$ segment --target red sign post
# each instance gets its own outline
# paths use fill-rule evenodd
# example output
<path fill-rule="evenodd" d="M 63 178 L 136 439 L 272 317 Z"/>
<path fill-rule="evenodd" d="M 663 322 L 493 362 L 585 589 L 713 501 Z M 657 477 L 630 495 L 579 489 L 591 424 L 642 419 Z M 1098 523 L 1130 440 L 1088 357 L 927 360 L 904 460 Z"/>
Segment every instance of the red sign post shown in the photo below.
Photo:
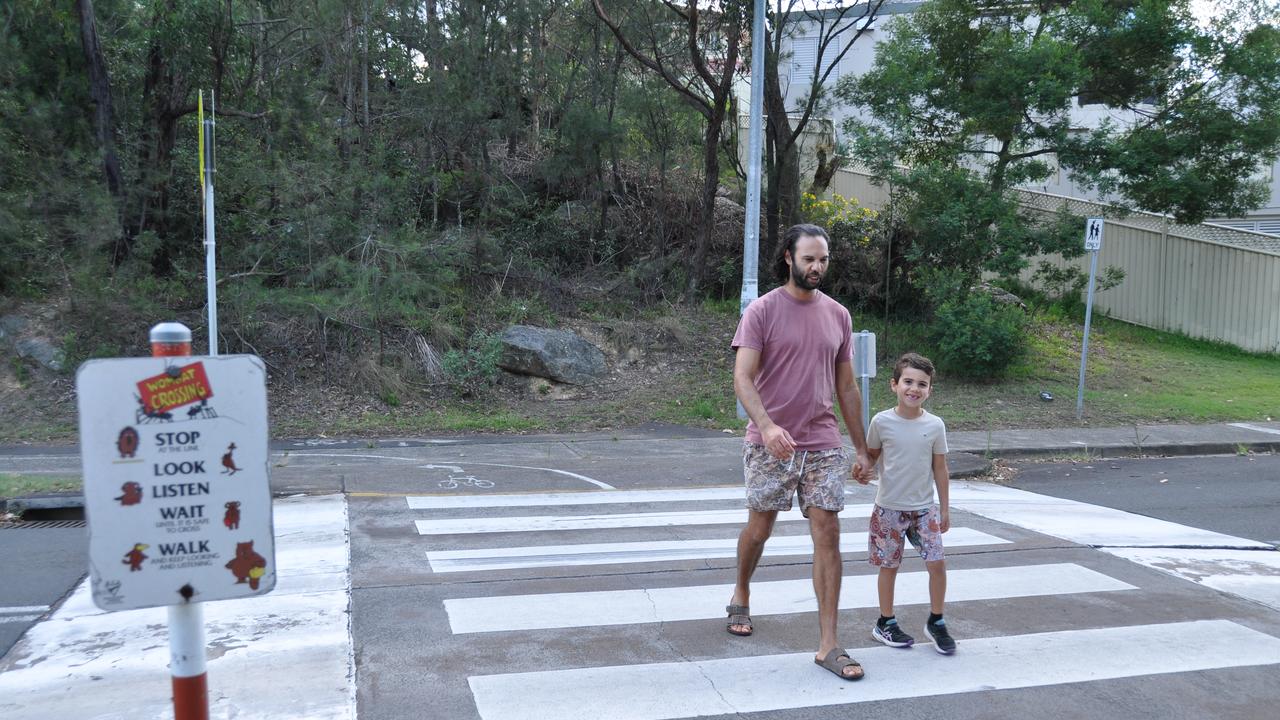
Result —
<path fill-rule="evenodd" d="M 209 720 L 203 604 L 188 599 L 182 605 L 168 605 L 170 664 L 175 720 Z M 202 364 L 196 363 L 182 367 L 175 366 L 171 371 L 137 383 L 144 412 L 150 414 L 161 413 L 191 401 L 176 401 L 181 397 L 206 397 L 212 394 Z M 152 328 L 150 336 L 153 357 L 191 356 L 191 331 L 181 323 L 161 323 Z"/>

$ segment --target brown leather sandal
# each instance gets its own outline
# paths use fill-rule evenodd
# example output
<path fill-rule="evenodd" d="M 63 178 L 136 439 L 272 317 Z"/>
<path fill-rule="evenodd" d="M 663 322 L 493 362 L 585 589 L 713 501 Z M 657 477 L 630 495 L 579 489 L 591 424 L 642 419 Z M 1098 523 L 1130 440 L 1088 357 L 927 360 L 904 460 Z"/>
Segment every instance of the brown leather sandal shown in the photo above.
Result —
<path fill-rule="evenodd" d="M 846 650 L 839 648 L 834 648 L 821 660 L 815 658 L 813 662 L 841 678 L 848 681 L 855 681 L 860 680 L 865 676 L 860 664 L 849 656 Z M 859 672 L 855 675 L 847 675 L 842 671 L 849 666 L 856 667 Z"/>
<path fill-rule="evenodd" d="M 725 608 L 728 615 L 726 630 L 731 634 L 738 636 L 750 636 L 753 632 L 753 628 L 748 606 L 730 604 Z M 744 626 L 748 629 L 745 632 L 733 629 L 736 626 Z"/>

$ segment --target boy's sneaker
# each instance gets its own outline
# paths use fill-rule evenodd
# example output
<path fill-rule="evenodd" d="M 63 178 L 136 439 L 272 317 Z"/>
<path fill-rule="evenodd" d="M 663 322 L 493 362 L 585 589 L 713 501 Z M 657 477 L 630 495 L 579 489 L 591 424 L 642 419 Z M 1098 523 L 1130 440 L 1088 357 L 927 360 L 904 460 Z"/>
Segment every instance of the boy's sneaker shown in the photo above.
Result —
<path fill-rule="evenodd" d="M 940 619 L 935 623 L 926 622 L 924 629 L 927 636 L 934 642 L 936 651 L 941 654 L 948 655 L 953 654 L 956 649 L 956 642 L 950 635 L 945 623 L 945 619 Z"/>
<path fill-rule="evenodd" d="M 892 619 L 883 624 L 878 623 L 873 627 L 872 636 L 877 640 L 890 647 L 911 647 L 915 640 L 903 630 L 896 620 Z"/>

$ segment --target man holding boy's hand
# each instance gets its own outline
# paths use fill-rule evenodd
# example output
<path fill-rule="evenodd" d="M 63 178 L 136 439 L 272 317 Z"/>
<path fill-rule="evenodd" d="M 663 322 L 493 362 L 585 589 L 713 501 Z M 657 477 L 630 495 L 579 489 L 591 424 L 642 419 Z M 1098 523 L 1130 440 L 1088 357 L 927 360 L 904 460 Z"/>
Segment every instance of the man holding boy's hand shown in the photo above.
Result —
<path fill-rule="evenodd" d="M 853 375 L 851 317 L 844 307 L 817 289 L 829 265 L 828 236 L 821 227 L 797 224 L 785 232 L 773 267 L 784 284 L 754 302 L 745 311 L 733 341 L 735 351 L 734 390 L 751 420 L 744 445 L 744 470 L 749 518 L 738 540 L 737 582 L 728 608 L 727 632 L 744 637 L 754 632 L 749 612 L 750 581 L 780 510 L 790 510 L 793 495 L 798 495 L 802 513 L 809 519 L 814 548 L 813 578 L 818 607 L 820 639 L 814 662 L 845 680 L 861 680 L 864 670 L 837 643 L 836 632 L 841 573 L 838 514 L 844 507 L 844 479 L 851 469 L 831 404 L 834 395 L 856 451 L 852 479 L 867 484 L 871 467 L 860 420 L 862 400 Z"/>

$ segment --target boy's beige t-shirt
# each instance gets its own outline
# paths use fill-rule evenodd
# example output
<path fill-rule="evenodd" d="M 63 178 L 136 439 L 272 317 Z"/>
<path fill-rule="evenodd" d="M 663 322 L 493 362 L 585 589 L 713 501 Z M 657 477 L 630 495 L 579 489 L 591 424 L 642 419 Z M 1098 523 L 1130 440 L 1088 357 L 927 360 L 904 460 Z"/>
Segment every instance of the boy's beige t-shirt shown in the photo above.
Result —
<path fill-rule="evenodd" d="M 877 414 L 871 421 L 866 440 L 868 449 L 882 449 L 881 459 L 882 469 L 876 503 L 883 508 L 908 511 L 924 510 L 933 505 L 935 500 L 932 466 L 933 455 L 948 453 L 945 425 L 939 417 L 923 410 L 920 416 L 911 420 L 900 417 L 892 408 Z"/>

